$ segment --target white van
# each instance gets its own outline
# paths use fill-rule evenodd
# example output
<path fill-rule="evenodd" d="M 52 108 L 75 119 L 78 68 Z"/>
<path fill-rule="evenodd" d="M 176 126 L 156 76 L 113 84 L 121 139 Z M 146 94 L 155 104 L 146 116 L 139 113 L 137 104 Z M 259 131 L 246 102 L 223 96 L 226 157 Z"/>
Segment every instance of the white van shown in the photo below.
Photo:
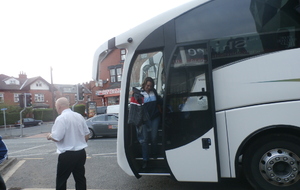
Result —
<path fill-rule="evenodd" d="M 106 114 L 107 113 L 115 113 L 119 114 L 119 105 L 111 105 L 107 106 Z"/>

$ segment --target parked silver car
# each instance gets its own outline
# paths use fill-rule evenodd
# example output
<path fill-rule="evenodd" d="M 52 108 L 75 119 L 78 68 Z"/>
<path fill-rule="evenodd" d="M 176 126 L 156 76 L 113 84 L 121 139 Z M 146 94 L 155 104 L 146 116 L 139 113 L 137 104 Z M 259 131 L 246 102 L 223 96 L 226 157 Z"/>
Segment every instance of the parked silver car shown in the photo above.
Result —
<path fill-rule="evenodd" d="M 117 136 L 118 120 L 118 115 L 116 114 L 99 114 L 101 115 L 97 115 L 85 121 L 88 126 L 90 131 L 90 136 L 89 134 L 90 139 L 94 138 L 98 136 Z"/>

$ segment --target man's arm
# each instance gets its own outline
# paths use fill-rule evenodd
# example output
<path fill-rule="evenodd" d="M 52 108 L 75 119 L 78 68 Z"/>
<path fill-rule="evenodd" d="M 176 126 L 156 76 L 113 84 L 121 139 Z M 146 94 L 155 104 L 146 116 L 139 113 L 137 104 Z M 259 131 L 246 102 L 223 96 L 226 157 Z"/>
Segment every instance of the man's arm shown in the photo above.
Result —
<path fill-rule="evenodd" d="M 47 140 L 51 140 L 55 142 L 59 142 L 58 141 L 52 138 L 52 134 L 50 132 L 47 136 Z"/>
<path fill-rule="evenodd" d="M 89 134 L 87 135 L 85 135 L 85 141 L 88 142 L 89 138 Z"/>

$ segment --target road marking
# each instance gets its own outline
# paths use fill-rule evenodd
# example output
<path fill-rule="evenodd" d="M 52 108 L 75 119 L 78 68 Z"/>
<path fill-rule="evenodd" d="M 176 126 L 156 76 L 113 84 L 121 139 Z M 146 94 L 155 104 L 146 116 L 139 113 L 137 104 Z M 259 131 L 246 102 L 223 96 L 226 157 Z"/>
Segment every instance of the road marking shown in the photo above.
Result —
<path fill-rule="evenodd" d="M 6 183 L 8 179 L 16 172 L 19 167 L 23 165 L 26 160 L 20 160 L 19 162 L 8 171 L 8 173 L 6 173 L 3 177 L 3 179 Z"/>
<path fill-rule="evenodd" d="M 39 134 L 27 137 L 25 138 L 46 138 L 49 133 L 41 133 L 43 134 Z"/>
<path fill-rule="evenodd" d="M 55 188 L 22 188 L 22 190 L 55 190 Z M 112 190 L 110 189 L 86 189 L 89 190 Z M 68 189 L 71 190 L 76 190 L 74 189 Z"/>
<path fill-rule="evenodd" d="M 50 145 L 48 144 L 44 144 L 42 145 L 41 145 L 29 148 L 20 150 L 18 151 L 10 152 L 10 154 L 12 154 L 26 151 L 38 148 Z"/>
<path fill-rule="evenodd" d="M 101 154 L 91 154 L 94 156 L 103 156 L 112 155 L 116 155 L 118 153 L 103 153 Z"/>
<path fill-rule="evenodd" d="M 43 158 L 22 158 L 25 160 L 41 160 L 45 158 Z"/>

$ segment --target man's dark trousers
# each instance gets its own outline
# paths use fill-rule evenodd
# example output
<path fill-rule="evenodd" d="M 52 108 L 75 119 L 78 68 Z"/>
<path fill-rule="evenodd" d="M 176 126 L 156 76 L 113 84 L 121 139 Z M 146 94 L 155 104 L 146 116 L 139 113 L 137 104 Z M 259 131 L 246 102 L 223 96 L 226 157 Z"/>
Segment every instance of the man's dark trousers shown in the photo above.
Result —
<path fill-rule="evenodd" d="M 86 184 L 85 171 L 85 167 L 84 167 L 86 160 L 86 153 L 84 149 L 83 150 L 75 151 L 67 151 L 63 153 L 60 154 L 58 158 L 57 170 L 56 181 L 56 190 L 66 190 L 67 186 L 66 188 L 67 181 L 72 172 L 76 185 L 76 190 L 85 190 L 87 189 Z"/>

